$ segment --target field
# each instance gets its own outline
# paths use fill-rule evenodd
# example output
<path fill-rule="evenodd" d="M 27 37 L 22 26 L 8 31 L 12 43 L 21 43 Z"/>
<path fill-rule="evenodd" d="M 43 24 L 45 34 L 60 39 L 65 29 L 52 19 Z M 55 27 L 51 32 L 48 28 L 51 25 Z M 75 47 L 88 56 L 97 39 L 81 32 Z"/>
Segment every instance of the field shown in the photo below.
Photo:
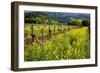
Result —
<path fill-rule="evenodd" d="M 88 26 L 75 26 L 59 25 L 45 25 L 37 24 L 33 26 L 34 25 L 29 24 L 25 24 L 24 29 L 24 60 L 27 61 L 38 61 L 55 60 L 61 60 L 78 59 L 85 59 L 90 58 L 90 39 Z"/>

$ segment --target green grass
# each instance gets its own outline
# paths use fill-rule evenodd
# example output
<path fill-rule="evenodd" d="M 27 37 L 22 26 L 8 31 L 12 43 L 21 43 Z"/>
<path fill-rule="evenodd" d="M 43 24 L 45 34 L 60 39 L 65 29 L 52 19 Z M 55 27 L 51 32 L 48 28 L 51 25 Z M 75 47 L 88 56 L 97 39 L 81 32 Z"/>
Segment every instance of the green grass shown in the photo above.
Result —
<path fill-rule="evenodd" d="M 81 27 L 83 28 L 72 29 L 68 32 L 67 32 L 64 34 L 53 35 L 50 39 L 45 41 L 44 43 L 40 41 L 41 42 L 36 42 L 36 41 L 32 43 L 33 44 L 28 46 L 28 45 L 23 46 L 25 47 L 24 53 L 25 51 L 24 56 L 24 60 L 27 61 L 37 61 L 52 60 L 61 60 L 76 59 L 85 59 L 90 58 L 90 43 L 89 36 L 88 27 Z M 43 28 L 41 27 L 36 26 L 35 28 L 36 28 L 38 32 L 39 30 L 39 29 Z M 29 34 L 30 26 L 29 26 L 28 25 L 27 30 L 28 28 L 29 27 L 28 34 Z M 48 29 L 46 25 L 45 30 L 47 30 Z M 38 37 L 38 33 L 36 31 L 36 33 Z M 26 37 L 24 38 L 28 38 L 30 37 Z M 26 33 L 26 30 L 25 31 Z"/>

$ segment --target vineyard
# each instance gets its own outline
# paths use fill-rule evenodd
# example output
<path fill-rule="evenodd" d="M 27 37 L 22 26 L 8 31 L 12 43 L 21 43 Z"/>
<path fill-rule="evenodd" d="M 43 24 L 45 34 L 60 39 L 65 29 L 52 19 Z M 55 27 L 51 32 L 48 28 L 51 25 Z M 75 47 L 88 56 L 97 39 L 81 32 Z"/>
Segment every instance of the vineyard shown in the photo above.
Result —
<path fill-rule="evenodd" d="M 90 48 L 89 44 L 90 44 L 89 30 L 87 26 L 75 26 L 59 25 L 42 25 L 38 24 L 33 26 L 34 25 L 29 24 L 25 24 L 24 29 L 24 39 L 25 37 L 24 42 L 24 60 L 27 61 L 37 61 L 54 60 L 58 60 L 79 59 L 83 59 L 90 58 Z"/>
<path fill-rule="evenodd" d="M 38 25 L 38 24 L 35 26 L 27 24 L 26 26 L 25 24 L 25 39 L 26 43 L 27 43 L 28 40 L 32 40 L 32 35 L 33 37 L 33 41 L 37 40 L 35 39 L 39 40 L 43 40 L 44 42 L 44 39 L 51 37 L 51 36 L 64 33 L 72 29 L 79 28 L 79 26 L 68 26 L 62 25 L 64 26 L 60 25 L 62 26 L 58 25 L 50 25 L 52 26 L 48 25 Z M 27 45 L 27 44 L 26 44 L 26 45 Z"/>

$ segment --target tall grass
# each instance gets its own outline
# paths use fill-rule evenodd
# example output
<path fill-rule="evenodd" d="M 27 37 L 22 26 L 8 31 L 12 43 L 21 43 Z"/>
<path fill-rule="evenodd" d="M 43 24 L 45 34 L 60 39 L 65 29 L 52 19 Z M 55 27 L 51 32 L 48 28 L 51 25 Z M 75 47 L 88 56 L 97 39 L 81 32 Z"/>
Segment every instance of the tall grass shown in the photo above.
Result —
<path fill-rule="evenodd" d="M 37 61 L 52 60 L 61 60 L 76 59 L 85 59 L 90 58 L 90 47 L 89 32 L 88 27 L 82 27 L 84 28 L 73 29 L 70 31 L 63 34 L 60 34 L 52 36 L 51 39 L 50 39 L 45 42 L 33 42 L 32 45 L 29 46 L 25 45 L 25 49 L 24 56 L 25 61 Z"/>

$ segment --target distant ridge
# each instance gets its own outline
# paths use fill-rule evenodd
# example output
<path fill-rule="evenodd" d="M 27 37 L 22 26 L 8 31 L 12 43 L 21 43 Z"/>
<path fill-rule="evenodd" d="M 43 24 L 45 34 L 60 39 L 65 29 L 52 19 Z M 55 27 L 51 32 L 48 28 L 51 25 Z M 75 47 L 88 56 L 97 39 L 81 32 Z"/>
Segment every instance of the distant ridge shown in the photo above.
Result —
<path fill-rule="evenodd" d="M 84 13 L 74 13 L 60 12 L 44 12 L 30 11 L 25 11 L 25 15 L 31 14 L 40 15 L 46 16 L 46 17 L 50 19 L 54 19 L 60 22 L 65 22 L 70 18 L 75 18 L 77 19 L 81 18 L 90 19 L 90 14 Z"/>

